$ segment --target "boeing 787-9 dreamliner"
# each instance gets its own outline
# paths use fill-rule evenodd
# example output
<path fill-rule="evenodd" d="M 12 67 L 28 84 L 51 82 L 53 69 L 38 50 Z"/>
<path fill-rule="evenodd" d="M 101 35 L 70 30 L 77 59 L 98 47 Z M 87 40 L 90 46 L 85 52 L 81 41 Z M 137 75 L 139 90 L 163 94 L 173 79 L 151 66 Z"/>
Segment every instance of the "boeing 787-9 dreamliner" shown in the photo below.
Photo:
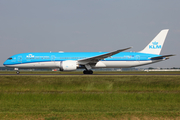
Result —
<path fill-rule="evenodd" d="M 14 55 L 10 57 L 5 61 L 3 65 L 7 67 L 10 67 L 15 68 L 17 74 L 19 74 L 18 68 L 48 68 L 57 69 L 57 68 L 61 71 L 74 71 L 78 68 L 86 69 L 82 72 L 85 74 L 93 74 L 93 73 L 92 69 L 97 68 L 123 68 L 140 66 L 158 62 L 166 60 L 171 56 L 173 56 L 172 54 L 170 55 L 160 55 L 161 50 L 163 47 L 164 42 L 166 37 L 169 30 L 165 29 L 160 32 L 144 49 L 138 52 L 122 52 L 131 48 L 131 47 L 110 52 L 60 52 L 38 53 L 23 53 Z"/>

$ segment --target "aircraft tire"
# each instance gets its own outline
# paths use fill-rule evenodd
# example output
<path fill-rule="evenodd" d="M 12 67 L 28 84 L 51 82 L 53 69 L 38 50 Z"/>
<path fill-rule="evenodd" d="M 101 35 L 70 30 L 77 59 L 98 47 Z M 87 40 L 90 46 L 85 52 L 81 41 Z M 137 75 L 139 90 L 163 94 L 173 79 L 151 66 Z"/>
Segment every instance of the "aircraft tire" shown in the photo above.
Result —
<path fill-rule="evenodd" d="M 93 74 L 93 71 L 91 70 L 90 69 L 89 74 Z"/>
<path fill-rule="evenodd" d="M 18 71 L 16 71 L 16 74 L 20 74 L 20 72 Z"/>
<path fill-rule="evenodd" d="M 84 70 L 83 73 L 86 74 L 93 74 L 93 71 L 91 70 Z"/>

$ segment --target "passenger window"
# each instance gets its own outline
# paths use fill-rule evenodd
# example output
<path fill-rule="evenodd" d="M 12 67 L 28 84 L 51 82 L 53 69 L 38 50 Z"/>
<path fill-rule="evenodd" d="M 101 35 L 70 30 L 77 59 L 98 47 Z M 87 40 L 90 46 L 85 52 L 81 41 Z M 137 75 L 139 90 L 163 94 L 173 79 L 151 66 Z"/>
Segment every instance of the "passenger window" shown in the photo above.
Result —
<path fill-rule="evenodd" d="M 8 60 L 12 60 L 12 58 L 8 58 Z"/>

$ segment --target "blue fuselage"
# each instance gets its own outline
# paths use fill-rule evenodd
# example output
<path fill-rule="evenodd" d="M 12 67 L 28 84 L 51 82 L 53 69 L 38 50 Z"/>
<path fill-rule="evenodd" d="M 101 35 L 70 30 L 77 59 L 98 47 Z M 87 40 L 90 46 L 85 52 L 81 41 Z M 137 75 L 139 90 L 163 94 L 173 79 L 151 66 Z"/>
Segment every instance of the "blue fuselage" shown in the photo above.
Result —
<path fill-rule="evenodd" d="M 3 65 L 9 67 L 17 67 L 19 68 L 24 67 L 29 68 L 37 67 L 37 65 L 33 65 L 32 63 L 39 63 L 44 64 L 48 62 L 52 62 L 71 61 L 76 61 L 84 59 L 94 57 L 92 56 L 96 56 L 107 53 L 108 52 L 68 52 L 64 53 L 64 52 L 62 53 L 23 53 L 14 55 L 9 58 L 5 61 Z M 107 61 L 108 63 L 108 67 L 111 67 L 110 63 L 111 64 L 112 62 L 112 67 L 116 67 L 115 66 L 113 62 L 129 62 L 130 64 L 130 61 L 134 63 L 134 65 L 131 62 L 130 66 L 126 66 L 128 67 L 135 66 L 138 66 L 142 64 L 148 64 L 153 62 L 150 58 L 159 56 L 161 55 L 149 54 L 144 53 L 128 52 L 123 52 L 119 53 L 110 57 L 101 60 L 98 62 L 104 62 L 105 65 Z M 116 66 L 119 67 L 127 67 L 123 65 L 122 64 L 121 66 L 120 63 Z M 43 65 L 45 66 L 40 65 L 43 67 L 50 67 L 50 66 Z M 27 64 L 32 64 L 32 66 L 30 66 Z M 143 62 L 141 64 L 141 61 L 145 61 Z M 52 65 L 51 67 L 52 67 L 56 67 Z M 147 62 L 150 61 L 151 61 L 151 62 Z M 121 63 L 124 64 L 126 63 Z M 139 63 L 136 63 L 137 62 Z M 25 65 L 22 65 L 23 64 Z"/>

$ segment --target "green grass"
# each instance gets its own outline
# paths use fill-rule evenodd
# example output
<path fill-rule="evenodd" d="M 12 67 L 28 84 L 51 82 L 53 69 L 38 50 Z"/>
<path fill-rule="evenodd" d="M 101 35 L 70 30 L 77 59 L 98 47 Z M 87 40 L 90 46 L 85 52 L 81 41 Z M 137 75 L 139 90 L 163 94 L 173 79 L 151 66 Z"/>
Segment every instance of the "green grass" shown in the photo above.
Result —
<path fill-rule="evenodd" d="M 86 75 L 68 76 L 69 75 L 61 76 L 45 76 L 37 75 L 35 76 L 0 76 L 0 119 L 44 119 L 48 120 L 63 119 L 118 119 L 122 118 L 127 119 L 134 119 L 137 117 L 140 119 L 158 119 L 162 117 L 170 119 L 176 119 L 180 118 L 180 76 L 138 76 L 134 75 L 128 76 L 129 75 L 121 76 L 90 76 Z"/>
<path fill-rule="evenodd" d="M 153 92 L 160 92 L 164 91 L 179 92 L 180 90 L 180 76 L 80 76 L 82 75 L 74 76 L 42 76 L 36 75 L 38 76 L 0 76 L 0 91 L 3 92 L 139 92 L 148 92 L 146 91 Z"/>
<path fill-rule="evenodd" d="M 9 112 L 26 113 L 30 112 L 30 113 L 34 112 L 43 113 L 60 112 L 65 113 L 97 113 L 101 112 L 105 113 L 107 112 L 114 113 L 123 112 L 121 113 L 128 112 L 126 113 L 132 112 L 136 113 L 137 112 L 142 112 L 146 113 L 150 112 L 178 112 L 180 109 L 180 103 L 178 103 L 180 99 L 177 94 L 173 93 L 174 94 L 161 93 L 163 94 L 153 93 L 138 93 L 140 94 L 132 93 L 100 93 L 96 94 L 92 93 L 79 93 L 53 94 L 47 93 L 41 94 L 25 93 L 27 94 L 16 93 L 10 94 L 1 94 L 1 109 L 0 107 L 1 112 Z"/>

